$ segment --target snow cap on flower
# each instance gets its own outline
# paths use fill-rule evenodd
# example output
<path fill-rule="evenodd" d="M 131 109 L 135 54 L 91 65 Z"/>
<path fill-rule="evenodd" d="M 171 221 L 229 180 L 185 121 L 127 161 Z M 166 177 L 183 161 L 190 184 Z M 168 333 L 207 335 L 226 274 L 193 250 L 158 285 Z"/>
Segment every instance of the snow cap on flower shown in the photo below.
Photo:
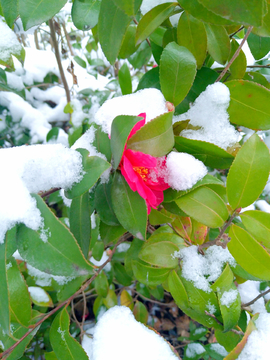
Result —
<path fill-rule="evenodd" d="M 198 181 L 204 177 L 207 173 L 207 169 L 203 163 L 189 154 L 176 152 L 171 152 L 167 157 L 167 163 L 166 161 L 167 169 L 167 183 L 174 189 L 179 191 L 182 190 L 186 190 L 192 187 Z"/>
<path fill-rule="evenodd" d="M 102 127 L 102 130 L 106 133 L 110 134 L 111 130 L 111 125 L 113 120 L 116 116 L 123 115 L 132 115 L 136 116 L 141 113 L 146 113 L 146 122 L 147 122 L 160 115 L 169 111 L 166 105 L 166 101 L 162 93 L 158 89 L 150 88 L 148 89 L 144 89 L 132 94 L 116 97 L 106 101 L 100 108 L 97 112 L 95 116 L 95 122 Z"/>

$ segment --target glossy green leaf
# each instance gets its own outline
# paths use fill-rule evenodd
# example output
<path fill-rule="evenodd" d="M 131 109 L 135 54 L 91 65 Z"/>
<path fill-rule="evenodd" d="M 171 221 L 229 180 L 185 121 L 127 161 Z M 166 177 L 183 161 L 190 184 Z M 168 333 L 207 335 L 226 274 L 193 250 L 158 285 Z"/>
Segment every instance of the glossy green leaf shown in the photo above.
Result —
<path fill-rule="evenodd" d="M 149 215 L 149 221 L 151 225 L 158 225 L 166 223 L 171 222 L 171 218 L 168 216 L 157 210 L 153 209 L 151 209 L 151 213 Z"/>
<path fill-rule="evenodd" d="M 176 135 L 175 140 L 175 148 L 180 152 L 184 152 L 188 153 L 192 155 L 199 160 L 201 160 L 205 165 L 220 169 L 225 169 L 229 167 L 232 163 L 234 156 L 229 153 L 223 149 L 211 143 L 203 141 L 190 139 Z"/>
<path fill-rule="evenodd" d="M 245 54 L 242 49 L 241 49 L 239 54 L 230 67 L 230 80 L 235 79 L 240 79 L 244 77 L 246 71 L 247 61 Z M 231 44 L 231 53 L 229 58 L 230 60 L 237 50 L 239 46 L 238 42 L 234 39 L 232 39 Z"/>
<path fill-rule="evenodd" d="M 173 112 L 168 112 L 159 116 L 148 122 L 129 139 L 127 143 L 127 148 L 135 151 L 139 151 L 156 157 L 160 157 L 166 155 L 172 148 L 174 144 L 174 138 L 172 126 L 172 122 Z"/>
<path fill-rule="evenodd" d="M 86 69 L 87 67 L 87 65 L 85 61 L 80 57 L 76 55 L 77 56 L 73 56 L 75 57 L 73 58 L 75 62 L 83 68 Z"/>
<path fill-rule="evenodd" d="M 137 123 L 143 119 L 142 117 L 136 116 L 120 115 L 115 118 L 112 123 L 111 130 L 111 148 L 113 159 L 113 169 L 117 169 L 122 158 L 123 154 L 127 141 L 129 135 L 132 129 Z"/>
<path fill-rule="evenodd" d="M 269 175 L 270 167 L 270 159 L 269 150 L 256 133 L 247 140 L 239 151 L 230 169 L 227 179 L 227 192 L 228 200 L 233 209 L 240 207 L 246 207 L 255 201 L 263 190 L 266 184 Z"/>
<path fill-rule="evenodd" d="M 192 232 L 191 237 L 192 243 L 197 244 L 195 245 L 200 245 L 204 243 L 207 235 L 208 233 L 208 227 L 205 225 L 199 222 L 194 219 L 192 219 Z"/>
<path fill-rule="evenodd" d="M 95 133 L 95 138 L 93 142 L 93 146 L 95 146 L 98 151 L 106 156 L 107 161 L 110 162 L 111 160 L 111 151 L 110 140 L 108 136 L 108 134 L 103 132 L 101 127 L 99 126 Z"/>
<path fill-rule="evenodd" d="M 107 183 L 100 183 L 97 187 L 95 193 L 95 207 L 102 222 L 103 221 L 106 225 L 116 226 L 120 225 L 118 220 L 117 219 L 113 209 L 111 197 L 111 188 L 112 182 L 110 181 Z"/>
<path fill-rule="evenodd" d="M 129 63 L 135 68 L 133 69 L 140 69 L 145 65 L 147 65 L 152 55 L 152 52 L 150 47 L 147 42 L 148 41 L 143 41 L 140 45 L 135 53 L 134 53 L 129 57 L 128 58 Z"/>
<path fill-rule="evenodd" d="M 153 31 L 157 28 L 169 17 L 173 14 L 176 3 L 175 3 L 170 2 L 158 5 L 153 8 L 143 16 L 138 25 L 136 35 L 136 44 L 138 44 L 145 40 Z"/>
<path fill-rule="evenodd" d="M 6 267 L 6 247 L 5 242 L 4 244 L 0 244 L 0 275 L 1 279 L 0 284 L 0 292 L 1 296 L 0 307 L 0 320 L 2 331 L 7 334 L 9 333 L 10 327 L 9 328 L 10 321 L 9 304 L 8 285 L 8 281 Z"/>
<path fill-rule="evenodd" d="M 51 326 L 50 333 L 50 340 L 53 350 L 55 353 L 58 360 L 73 360 L 79 358 L 82 360 L 88 360 L 88 357 L 83 349 L 79 343 L 70 335 L 69 330 L 70 321 L 68 313 L 65 307 L 61 312 L 58 313 L 53 322 Z"/>
<path fill-rule="evenodd" d="M 185 288 L 180 278 L 176 272 L 175 270 L 174 270 L 170 272 L 168 279 L 168 284 L 170 292 L 174 299 L 176 303 L 181 309 L 188 308 L 189 306 L 189 299 Z"/>
<path fill-rule="evenodd" d="M 268 89 L 270 88 L 270 84 L 269 83 L 265 77 L 265 76 L 260 73 L 253 71 L 248 71 L 243 78 L 243 80 L 246 80 L 257 83 L 267 88 Z"/>
<path fill-rule="evenodd" d="M 230 20 L 223 18 L 210 11 L 205 7 L 201 4 L 200 0 L 178 0 L 178 2 L 183 9 L 184 9 L 190 14 L 196 18 L 197 18 L 207 23 L 219 25 L 229 25 L 233 23 Z"/>
<path fill-rule="evenodd" d="M 11 314 L 11 319 L 16 322 L 28 328 L 31 318 L 31 313 L 32 311 L 30 298 L 25 281 L 22 275 L 14 258 L 10 258 L 7 263 L 7 278 L 8 282 L 9 302 Z"/>
<path fill-rule="evenodd" d="M 91 234 L 90 208 L 89 199 L 89 195 L 87 192 L 82 195 L 73 199 L 70 208 L 70 230 L 75 237 L 86 259 L 88 258 L 89 247 Z"/>
<path fill-rule="evenodd" d="M 124 63 L 119 70 L 118 75 L 120 88 L 121 88 L 122 95 L 126 95 L 132 93 L 132 82 L 130 72 L 127 63 Z"/>
<path fill-rule="evenodd" d="M 157 268 L 147 265 L 144 264 L 138 261 L 133 260 L 132 263 L 132 267 L 134 274 L 135 278 L 142 283 L 148 286 L 155 286 L 163 283 L 167 278 L 169 274 L 170 270 L 171 269 L 161 268 Z"/>
<path fill-rule="evenodd" d="M 47 133 L 46 140 L 48 143 L 51 139 L 52 140 L 56 141 L 58 137 L 60 128 L 58 127 L 54 127 Z"/>
<path fill-rule="evenodd" d="M 233 283 L 234 277 L 232 270 L 231 270 L 229 265 L 227 264 L 221 274 L 215 282 L 215 283 L 211 285 L 212 290 L 216 291 L 226 289 L 228 289 L 231 285 Z"/>
<path fill-rule="evenodd" d="M 166 241 L 161 241 L 156 243 L 150 243 L 146 242 L 143 246 L 139 254 L 139 258 L 144 261 L 152 265 L 161 267 L 166 268 L 176 268 L 178 265 L 178 259 L 174 255 L 175 252 L 179 251 L 179 249 L 174 243 Z"/>
<path fill-rule="evenodd" d="M 89 157 L 87 149 L 78 149 L 82 156 L 82 162 L 84 174 L 82 180 L 78 183 L 74 184 L 69 190 L 65 191 L 65 195 L 70 199 L 80 196 L 86 192 L 96 183 L 99 178 L 103 173 L 105 171 L 110 168 L 110 164 L 103 159 L 97 156 L 93 156 Z"/>
<path fill-rule="evenodd" d="M 219 195 L 209 188 L 205 186 L 200 187 L 176 200 L 177 205 L 187 214 L 203 224 L 214 228 L 222 226 L 229 216 L 228 211 L 226 205 Z"/>
<path fill-rule="evenodd" d="M 127 274 L 124 266 L 118 262 L 115 262 L 113 265 L 114 274 L 117 281 L 122 285 L 127 286 L 131 285 L 132 281 L 132 278 Z"/>
<path fill-rule="evenodd" d="M 186 239 L 189 241 L 191 241 L 192 226 L 191 219 L 188 217 L 181 216 L 177 216 L 175 220 L 172 223 L 173 228 L 177 233 L 178 234 L 185 239 Z"/>
<path fill-rule="evenodd" d="M 100 235 L 103 242 L 105 246 L 109 244 L 110 243 L 116 243 L 117 241 L 126 231 L 122 226 L 110 226 L 102 222 L 100 224 Z"/>
<path fill-rule="evenodd" d="M 144 74 L 139 82 L 138 86 L 136 90 L 136 91 L 147 88 L 155 88 L 160 90 L 161 89 L 160 85 L 159 74 L 159 67 L 156 67 L 148 71 Z"/>
<path fill-rule="evenodd" d="M 114 0 L 102 0 L 100 10 L 98 24 L 99 41 L 103 51 L 106 57 L 111 64 L 113 64 L 118 56 L 125 33 L 130 22 L 131 18 L 123 12 L 120 8 L 115 5 Z"/>
<path fill-rule="evenodd" d="M 125 59 L 132 55 L 137 50 L 139 46 L 136 46 L 135 44 L 135 40 L 136 30 L 137 28 L 135 24 L 130 24 L 127 29 L 123 39 L 119 53 L 119 57 L 122 59 Z"/>
<path fill-rule="evenodd" d="M 8 25 L 12 28 L 13 24 L 16 19 L 18 15 L 18 0 L 0 0 L 0 5 L 2 9 L 3 13 L 3 14 Z"/>
<path fill-rule="evenodd" d="M 251 0 L 247 1 L 237 0 L 229 0 L 221 2 L 218 0 L 199 0 L 199 2 L 209 10 L 218 15 L 226 19 L 246 25 L 260 26 L 262 23 L 262 18 L 267 12 L 265 0 Z"/>
<path fill-rule="evenodd" d="M 192 54 L 188 49 L 183 46 L 180 46 L 174 42 L 170 42 L 163 51 L 160 61 L 160 82 L 162 91 L 166 100 L 172 102 L 176 106 L 183 100 L 192 86 L 196 73 L 196 60 Z"/>
<path fill-rule="evenodd" d="M 36 305 L 42 307 L 54 307 L 53 302 L 50 296 L 43 288 L 35 286 L 32 286 L 28 288 L 32 302 Z M 38 292 L 38 293 L 35 292 L 39 291 Z M 30 312 L 31 315 L 31 310 Z M 31 309 L 31 305 L 30 308 Z"/>
<path fill-rule="evenodd" d="M 80 30 L 85 30 L 83 31 L 93 28 L 98 23 L 98 19 L 101 1 L 102 0 L 83 0 L 85 1 L 78 0 L 74 0 L 72 7 L 71 16 L 72 14 L 72 20 L 75 26 Z"/>
<path fill-rule="evenodd" d="M 6 253 L 6 257 L 7 259 L 12 256 L 17 249 L 16 233 L 17 229 L 15 225 L 13 228 L 7 231 L 5 237 Z"/>
<path fill-rule="evenodd" d="M 92 255 L 95 260 L 100 261 L 104 252 L 104 245 L 102 241 L 98 240 L 99 241 L 96 241 L 92 249 Z"/>
<path fill-rule="evenodd" d="M 258 130 L 270 130 L 270 103 L 269 101 L 270 91 L 262 86 L 256 83 L 250 81 L 242 80 L 233 80 L 226 83 L 230 91 L 230 103 L 228 111 L 230 117 L 230 121 L 235 124 L 244 126 L 251 129 Z"/>
<path fill-rule="evenodd" d="M 142 2 L 142 0 L 113 0 L 116 6 L 117 6 L 128 15 L 130 16 L 134 16 L 137 12 Z"/>
<path fill-rule="evenodd" d="M 224 27 L 222 26 L 207 24 L 205 24 L 205 27 L 207 35 L 208 51 L 214 60 L 223 65 L 225 65 L 225 64 L 228 59 L 230 55 L 230 40 L 228 35 Z"/>
<path fill-rule="evenodd" d="M 28 0 L 18 0 L 19 12 L 23 25 L 25 31 L 36 25 L 39 25 L 48 20 L 52 18 L 55 14 L 59 12 L 66 2 L 66 0 L 60 0 L 56 1 L 52 0 L 42 0 L 38 1 Z"/>
<path fill-rule="evenodd" d="M 45 360 L 57 360 L 57 358 L 54 352 L 52 351 L 53 352 L 49 352 L 45 353 Z"/>
<path fill-rule="evenodd" d="M 134 307 L 133 299 L 132 297 L 128 292 L 128 291 L 124 289 L 122 292 L 121 290 L 120 301 L 121 306 L 125 306 L 130 308 L 132 311 Z"/>
<path fill-rule="evenodd" d="M 107 297 L 104 300 L 103 298 L 103 302 L 107 309 L 111 308 L 117 305 L 118 305 L 117 297 L 114 291 L 115 290 L 109 289 Z"/>
<path fill-rule="evenodd" d="M 254 56 L 255 60 L 258 60 L 262 58 L 267 55 L 270 49 L 270 38 L 268 37 L 261 37 L 252 33 L 248 36 L 248 37 L 247 41 L 252 54 Z"/>
<path fill-rule="evenodd" d="M 24 224 L 19 225 L 17 234 L 18 250 L 22 257 L 32 266 L 44 272 L 55 275 L 68 276 L 78 276 L 92 273 L 93 267 L 85 259 L 78 244 L 69 229 L 58 220 L 53 213 L 47 206 L 40 196 L 36 195 L 32 195 L 36 200 L 38 209 L 40 210 L 42 218 L 44 219 L 44 225 L 42 229 L 34 230 L 27 228 Z"/>
<path fill-rule="evenodd" d="M 264 248 L 245 230 L 236 225 L 232 225 L 229 234 L 231 240 L 228 244 L 228 248 L 230 252 L 238 263 L 245 270 L 252 275 L 263 280 L 270 280 L 270 256 Z"/>
<path fill-rule="evenodd" d="M 259 243 L 268 248 L 270 248 L 270 214 L 262 211 L 254 210 L 250 210 L 252 211 L 244 211 L 246 212 L 240 214 L 241 219 L 245 227 L 248 231 Z"/>
<path fill-rule="evenodd" d="M 106 298 L 109 290 L 109 285 L 106 274 L 103 272 L 102 272 L 96 277 L 95 282 L 95 289 L 98 295 L 104 298 Z"/>
<path fill-rule="evenodd" d="M 254 27 L 252 32 L 259 36 L 268 37 L 270 36 L 270 13 L 268 10 L 268 13 L 263 17 L 262 22 L 262 26 L 258 27 Z M 269 2 L 268 3 L 269 5 Z"/>
<path fill-rule="evenodd" d="M 118 219 L 122 226 L 136 237 L 144 241 L 146 235 L 147 217 L 147 212 L 145 200 L 136 192 L 132 191 L 122 175 L 118 172 L 116 172 L 114 178 L 112 186 L 112 202 L 113 208 Z"/>
<path fill-rule="evenodd" d="M 186 12 L 184 12 L 181 16 L 178 23 L 177 32 L 177 41 L 179 45 L 187 48 L 194 56 L 197 62 L 197 68 L 201 68 L 204 62 L 206 56 L 207 46 L 207 37 L 204 25 L 201 21 L 195 18 Z"/>
<path fill-rule="evenodd" d="M 139 301 L 136 301 L 133 311 L 134 316 L 136 320 L 146 325 L 148 320 L 148 313 L 147 309 L 143 303 Z"/>
<path fill-rule="evenodd" d="M 131 245 L 127 251 L 126 250 L 125 258 L 124 263 L 125 261 L 125 268 L 127 272 L 130 276 L 133 276 L 132 261 L 135 260 L 139 260 L 138 255 L 142 246 L 145 243 L 135 237 L 131 243 Z"/>

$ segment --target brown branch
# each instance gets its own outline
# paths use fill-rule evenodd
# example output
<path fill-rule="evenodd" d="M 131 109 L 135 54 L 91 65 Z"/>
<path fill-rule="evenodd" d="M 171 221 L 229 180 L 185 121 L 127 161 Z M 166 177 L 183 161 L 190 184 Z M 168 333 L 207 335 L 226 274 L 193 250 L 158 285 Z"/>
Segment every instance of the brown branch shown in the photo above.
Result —
<path fill-rule="evenodd" d="M 253 304 L 259 299 L 264 296 L 268 293 L 270 292 L 270 289 L 267 290 L 260 294 L 255 298 L 247 303 L 243 304 L 242 307 L 242 308 L 247 307 Z"/>
<path fill-rule="evenodd" d="M 167 303 L 163 303 L 159 301 L 151 299 L 148 298 L 144 296 L 140 293 L 133 289 L 132 290 L 131 288 L 132 292 L 136 293 L 138 297 L 142 297 L 144 299 L 149 302 L 154 303 L 158 305 L 163 306 L 171 307 L 175 306 L 175 303 L 173 302 Z"/>
<path fill-rule="evenodd" d="M 38 40 L 38 37 L 37 28 L 34 32 L 34 40 L 36 48 L 36 49 L 40 50 L 40 48 Z"/>
<path fill-rule="evenodd" d="M 218 320 L 215 315 L 212 314 L 206 311 L 205 310 L 205 314 L 209 316 L 215 320 L 216 322 L 222 326 L 224 326 L 223 323 Z M 244 336 L 244 332 L 236 330 L 237 329 L 231 329 L 230 331 L 238 335 L 243 336 Z"/>
<path fill-rule="evenodd" d="M 55 188 L 51 189 L 47 191 L 40 193 L 39 195 L 43 198 L 50 195 L 55 192 L 61 189 L 62 188 Z"/>
<path fill-rule="evenodd" d="M 268 65 L 252 65 L 246 67 L 248 68 L 269 68 L 270 66 L 270 64 L 266 64 Z"/>
<path fill-rule="evenodd" d="M 61 24 L 63 28 L 64 32 L 68 47 L 70 51 L 70 53 L 73 57 L 74 55 L 74 54 L 72 46 L 70 40 L 70 36 L 67 31 L 66 29 L 65 22 L 62 22 Z"/>
<path fill-rule="evenodd" d="M 216 80 L 215 82 L 218 82 L 223 78 L 227 71 L 230 67 L 234 61 L 238 56 L 239 55 L 242 48 L 244 44 L 247 39 L 253 28 L 253 26 L 249 26 L 244 38 L 243 39 L 240 44 L 236 51 L 233 55 L 232 57 L 222 72 Z"/>
<path fill-rule="evenodd" d="M 1 359 L 12 352 L 28 335 L 36 329 L 47 319 L 52 315 L 55 313 L 64 306 L 70 302 L 78 295 L 82 292 L 84 292 L 87 288 L 96 278 L 105 266 L 111 261 L 114 254 L 118 246 L 119 245 L 124 241 L 121 237 L 112 250 L 108 259 L 102 264 L 91 278 L 83 284 L 79 290 L 77 291 L 70 297 L 48 313 L 40 320 L 30 329 L 28 330 L 26 334 L 21 337 L 18 341 L 9 348 L 0 354 L 0 359 Z"/>
<path fill-rule="evenodd" d="M 52 43 L 55 51 L 55 55 L 57 62 L 60 74 L 61 79 L 66 93 L 67 102 L 69 102 L 71 101 L 69 88 L 68 85 L 64 72 L 61 61 L 61 59 L 58 44 L 56 37 L 56 34 L 54 24 L 54 20 L 52 19 L 49 20 L 49 24 L 50 30 Z"/>

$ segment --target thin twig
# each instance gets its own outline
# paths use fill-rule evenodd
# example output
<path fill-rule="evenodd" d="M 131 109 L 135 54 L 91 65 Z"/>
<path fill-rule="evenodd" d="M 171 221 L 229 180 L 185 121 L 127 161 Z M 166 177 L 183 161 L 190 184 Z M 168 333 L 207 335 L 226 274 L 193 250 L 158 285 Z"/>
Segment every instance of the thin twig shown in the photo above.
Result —
<path fill-rule="evenodd" d="M 175 306 L 175 303 L 173 302 L 167 303 L 163 303 L 156 300 L 150 299 L 144 296 L 140 293 L 133 289 L 132 288 L 132 292 L 136 293 L 138 296 L 144 298 L 146 301 L 154 303 L 158 305 L 163 306 L 171 307 Z"/>
<path fill-rule="evenodd" d="M 255 298 L 247 303 L 244 304 L 243 303 L 242 308 L 247 307 L 255 303 L 256 301 L 270 292 L 270 289 L 269 289 L 265 291 L 260 294 Z"/>
<path fill-rule="evenodd" d="M 270 66 L 270 64 L 266 64 L 268 65 L 250 65 L 246 67 L 248 68 L 269 68 Z"/>
<path fill-rule="evenodd" d="M 79 290 L 77 291 L 70 297 L 55 308 L 49 312 L 39 321 L 34 325 L 14 344 L 9 348 L 0 354 L 0 359 L 4 358 L 4 357 L 12 352 L 26 337 L 36 329 L 47 319 L 56 312 L 67 304 L 71 302 L 74 298 L 82 292 L 84 292 L 88 287 L 96 278 L 105 266 L 111 261 L 114 254 L 117 248 L 124 240 L 121 237 L 120 239 L 117 243 L 112 250 L 108 259 L 102 264 L 91 278 L 83 284 Z"/>
<path fill-rule="evenodd" d="M 206 311 L 205 310 L 205 314 L 209 316 L 215 320 L 216 322 L 222 326 L 224 326 L 223 323 L 218 320 L 215 315 L 212 314 Z M 231 329 L 230 331 L 237 334 L 238 335 L 239 335 L 243 336 L 244 334 L 244 332 L 236 330 L 237 329 Z"/>
<path fill-rule="evenodd" d="M 247 39 L 253 28 L 253 26 L 249 26 L 247 31 L 244 37 L 236 51 L 233 55 L 232 57 L 222 72 L 216 80 L 215 82 L 218 82 L 223 78 L 227 71 L 230 67 L 234 61 L 238 56 L 244 44 Z"/>
<path fill-rule="evenodd" d="M 61 189 L 62 188 L 55 188 L 51 189 L 47 191 L 41 193 L 40 196 L 43 198 L 50 195 L 55 192 Z"/>
<path fill-rule="evenodd" d="M 74 55 L 74 54 L 72 46 L 70 40 L 70 36 L 67 31 L 66 29 L 65 22 L 62 22 L 61 24 L 63 28 L 64 32 L 68 47 L 69 47 L 70 53 L 73 57 Z"/>
<path fill-rule="evenodd" d="M 240 28 L 233 33 L 232 34 L 231 33 L 229 37 L 231 38 L 239 32 L 244 29 L 244 26 L 241 26 Z"/>

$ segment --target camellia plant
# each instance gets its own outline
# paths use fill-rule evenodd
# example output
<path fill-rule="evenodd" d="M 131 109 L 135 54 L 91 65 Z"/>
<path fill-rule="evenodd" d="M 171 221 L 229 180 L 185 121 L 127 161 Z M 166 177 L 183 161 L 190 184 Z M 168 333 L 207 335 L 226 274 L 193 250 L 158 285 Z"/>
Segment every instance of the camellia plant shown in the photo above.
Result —
<path fill-rule="evenodd" d="M 0 359 L 92 360 L 121 359 L 217 359 L 268 359 L 267 340 L 270 335 L 270 238 L 269 175 L 270 87 L 269 82 L 270 20 L 269 3 L 265 0 L 180 0 L 172 2 L 152 0 L 60 0 L 0 0 L 0 251 Z M 168 331 L 158 324 L 165 316 L 173 326 Z M 29 38 L 36 42 L 34 53 Z M 48 51 L 54 56 L 47 62 Z M 39 55 L 38 61 L 29 65 Z"/>

